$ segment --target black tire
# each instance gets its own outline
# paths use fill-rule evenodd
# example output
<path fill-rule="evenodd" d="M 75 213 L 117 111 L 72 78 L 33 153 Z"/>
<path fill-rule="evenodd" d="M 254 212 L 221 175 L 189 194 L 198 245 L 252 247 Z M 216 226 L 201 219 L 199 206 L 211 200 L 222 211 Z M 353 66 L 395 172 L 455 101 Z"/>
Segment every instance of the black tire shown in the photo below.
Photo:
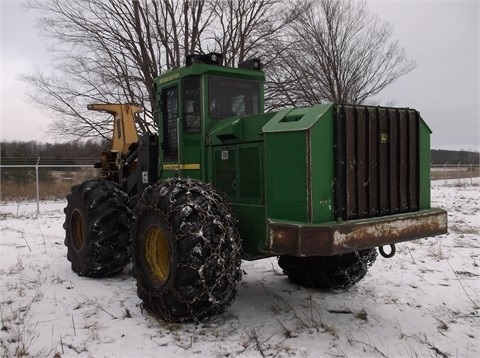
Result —
<path fill-rule="evenodd" d="M 366 274 L 369 267 L 373 264 L 377 257 L 377 253 L 375 249 L 365 249 L 367 250 L 357 251 L 340 255 L 332 256 L 326 256 L 298 257 L 285 255 L 279 256 L 278 263 L 291 282 L 307 287 L 325 289 L 344 289 L 352 286 L 359 282 Z"/>
<path fill-rule="evenodd" d="M 234 301 L 237 284 L 241 278 L 241 270 L 240 239 L 235 218 L 231 213 L 225 197 L 208 184 L 195 179 L 173 178 L 158 183 L 146 189 L 135 208 L 136 221 L 135 230 L 135 262 L 137 273 L 138 296 L 143 300 L 143 307 L 153 314 L 168 322 L 199 321 L 221 313 Z"/>
<path fill-rule="evenodd" d="M 121 271 L 131 260 L 131 229 L 133 225 L 133 212 L 128 206 L 128 196 L 116 183 L 99 179 L 93 179 L 72 187 L 71 192 L 67 197 L 67 205 L 64 210 L 66 217 L 64 228 L 66 233 L 65 242 L 67 248 L 67 258 L 71 263 L 72 270 L 81 276 L 94 277 L 102 277 L 111 276 Z"/>

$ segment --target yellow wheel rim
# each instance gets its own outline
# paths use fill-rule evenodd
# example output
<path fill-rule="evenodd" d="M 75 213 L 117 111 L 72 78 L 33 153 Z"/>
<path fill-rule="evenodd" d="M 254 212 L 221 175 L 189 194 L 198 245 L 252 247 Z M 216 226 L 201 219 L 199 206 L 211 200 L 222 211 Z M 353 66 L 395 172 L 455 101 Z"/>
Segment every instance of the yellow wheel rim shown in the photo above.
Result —
<path fill-rule="evenodd" d="M 77 252 L 81 250 L 84 244 L 85 240 L 85 233 L 83 227 L 84 227 L 83 222 L 83 217 L 79 210 L 76 209 L 72 212 L 70 224 L 71 222 L 70 230 L 71 238 L 71 242 L 73 247 Z"/>
<path fill-rule="evenodd" d="M 163 284 L 168 279 L 170 271 L 170 251 L 169 244 L 164 231 L 159 226 L 153 226 L 148 230 L 145 245 L 145 256 L 146 262 L 149 267 L 151 272 L 155 278 Z"/>

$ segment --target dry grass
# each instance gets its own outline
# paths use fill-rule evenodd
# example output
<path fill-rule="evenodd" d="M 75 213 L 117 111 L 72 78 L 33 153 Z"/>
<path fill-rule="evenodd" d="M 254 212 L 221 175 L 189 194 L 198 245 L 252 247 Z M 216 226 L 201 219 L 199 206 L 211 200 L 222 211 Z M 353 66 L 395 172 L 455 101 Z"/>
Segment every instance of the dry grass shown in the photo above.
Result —
<path fill-rule="evenodd" d="M 40 180 L 39 185 L 39 200 L 53 200 L 64 199 L 69 192 L 71 187 L 88 179 L 96 177 L 96 170 L 92 168 L 85 168 L 74 172 L 64 170 L 52 171 L 48 175 L 46 180 Z M 30 200 L 37 200 L 37 195 L 36 182 L 31 180 L 27 180 L 23 183 L 8 181 L 2 181 L 1 183 L 0 200 L 6 202 Z"/>
<path fill-rule="evenodd" d="M 469 178 L 474 177 L 472 178 L 480 177 L 480 168 L 473 168 L 472 172 L 469 168 L 461 167 L 458 171 L 457 169 L 451 170 L 447 170 L 445 171 L 441 168 L 436 168 L 436 170 L 431 170 L 431 180 L 446 179 L 462 179 Z"/>
<path fill-rule="evenodd" d="M 35 183 L 25 184 L 26 185 L 11 183 L 6 184 L 2 184 L 1 199 L 3 201 L 13 201 L 36 200 L 37 196 Z M 50 200 L 63 199 L 70 191 L 70 189 L 73 184 L 70 182 L 57 182 L 53 183 L 40 183 L 39 186 L 40 191 L 39 194 L 40 200 Z"/>
<path fill-rule="evenodd" d="M 31 311 L 33 305 L 43 299 L 43 293 L 39 288 L 30 299 L 26 300 L 20 299 L 18 303 L 9 298 L 1 301 L 0 308 L 0 328 L 3 333 L 4 340 L 0 339 L 0 347 L 1 357 L 50 357 L 55 349 L 48 350 L 44 349 L 35 353 L 31 352 L 33 345 L 40 335 L 38 331 L 38 322 L 34 321 L 34 316 Z M 16 296 L 20 298 L 26 297 L 24 284 L 16 284 L 9 287 L 10 292 L 16 292 Z M 23 271 L 24 267 L 20 260 L 13 269 Z M 41 286 L 39 279 L 31 281 L 31 285 Z"/>

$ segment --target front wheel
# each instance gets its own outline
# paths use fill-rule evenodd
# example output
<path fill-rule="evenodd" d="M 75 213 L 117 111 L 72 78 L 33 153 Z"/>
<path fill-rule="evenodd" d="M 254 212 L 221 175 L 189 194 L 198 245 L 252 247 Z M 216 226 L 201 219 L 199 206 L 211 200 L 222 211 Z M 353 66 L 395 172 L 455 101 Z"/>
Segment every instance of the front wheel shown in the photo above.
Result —
<path fill-rule="evenodd" d="M 136 218 L 135 233 L 135 260 L 137 272 L 138 295 L 143 301 L 143 306 L 152 313 L 167 321 L 179 322 L 193 320 L 201 320 L 223 312 L 234 299 L 236 292 L 236 286 L 241 277 L 240 239 L 237 228 L 237 221 L 231 213 L 225 198 L 206 183 L 194 179 L 174 178 L 159 182 L 145 190 L 135 209 Z"/>
<path fill-rule="evenodd" d="M 365 249 L 367 250 L 356 251 L 339 255 L 331 256 L 298 257 L 286 255 L 280 256 L 278 260 L 279 265 L 292 282 L 306 287 L 326 289 L 337 289 L 348 288 L 359 282 L 366 274 L 369 268 L 376 259 L 377 253 L 375 249 Z"/>
<path fill-rule="evenodd" d="M 100 179 L 92 179 L 72 187 L 71 192 L 67 197 L 67 205 L 64 211 L 66 219 L 64 224 L 65 234 L 65 244 L 67 248 L 67 258 L 71 263 L 72 270 L 81 276 L 96 277 L 111 276 L 121 271 L 130 261 L 130 234 L 133 223 L 133 212 L 128 206 L 128 196 L 118 185 L 112 182 Z"/>

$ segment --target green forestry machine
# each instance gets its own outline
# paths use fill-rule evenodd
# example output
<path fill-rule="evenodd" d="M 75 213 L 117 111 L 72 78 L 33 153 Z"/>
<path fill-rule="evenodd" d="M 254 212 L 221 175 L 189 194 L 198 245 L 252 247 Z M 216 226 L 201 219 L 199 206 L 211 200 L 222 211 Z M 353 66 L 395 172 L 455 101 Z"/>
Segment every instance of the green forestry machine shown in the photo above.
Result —
<path fill-rule="evenodd" d="M 377 256 L 377 247 L 384 257 L 394 256 L 396 243 L 447 233 L 447 212 L 430 206 L 430 130 L 416 110 L 340 104 L 325 104 L 263 113 L 265 75 L 258 60 L 252 59 L 239 64 L 238 68 L 223 67 L 221 54 L 187 55 L 186 66 L 166 72 L 157 78 L 153 89 L 156 99 L 154 118 L 158 127 L 158 134 L 137 135 L 134 118 L 140 107 L 124 104 L 92 104 L 89 109 L 108 112 L 115 116 L 112 149 L 102 154 L 99 166 L 102 176 L 72 187 L 65 210 L 66 247 L 73 271 L 81 276 L 96 277 L 110 276 L 121 271 L 132 261 L 139 296 L 147 310 L 165 320 L 177 322 L 202 320 L 224 311 L 234 298 L 237 284 L 241 278 L 241 259 L 252 260 L 276 256 L 280 267 L 293 283 L 311 287 L 327 289 L 347 288 L 362 279 Z"/>

